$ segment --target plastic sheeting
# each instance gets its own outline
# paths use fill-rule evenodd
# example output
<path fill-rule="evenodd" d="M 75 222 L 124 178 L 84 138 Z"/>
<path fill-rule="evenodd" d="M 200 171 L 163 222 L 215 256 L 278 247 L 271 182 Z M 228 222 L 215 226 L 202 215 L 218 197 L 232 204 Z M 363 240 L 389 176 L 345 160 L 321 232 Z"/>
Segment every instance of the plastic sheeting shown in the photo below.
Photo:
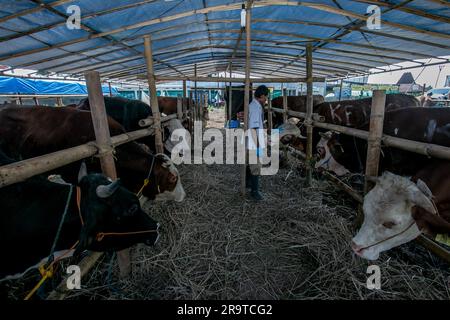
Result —
<path fill-rule="evenodd" d="M 240 30 L 240 15 L 242 0 L 175 0 L 171 1 L 131 0 L 73 0 L 61 5 L 56 5 L 52 8 L 65 15 L 68 6 L 75 5 L 80 7 L 84 28 L 77 30 L 66 29 L 64 17 L 44 8 L 34 12 L 0 22 L 0 63 L 11 66 L 58 72 L 81 76 L 85 69 L 95 69 L 109 78 L 114 78 L 125 73 L 137 75 L 145 72 L 144 58 L 127 61 L 123 59 L 143 54 L 143 35 L 151 34 L 155 60 L 155 69 L 158 74 L 173 75 L 193 75 L 193 63 L 205 62 L 207 66 L 199 69 L 199 75 L 206 75 L 215 71 L 223 71 L 235 49 Z M 254 0 L 252 12 L 252 62 L 257 72 L 260 65 L 265 64 L 260 71 L 267 76 L 299 75 L 304 74 L 305 67 L 303 58 L 306 41 L 312 41 L 314 47 L 313 66 L 316 75 L 341 76 L 348 73 L 361 73 L 373 68 L 406 61 L 450 55 L 450 5 L 436 1 L 416 0 L 393 10 L 381 5 L 381 20 L 403 25 L 404 28 L 382 24 L 380 30 L 370 30 L 363 22 L 351 14 L 366 15 L 369 4 L 351 0 L 280 1 Z M 0 19 L 36 6 L 26 1 L 0 1 Z M 234 55 L 235 71 L 243 72 L 245 38 Z M 404 2 L 399 0 L 390 0 L 389 4 L 398 5 Z M 424 14 L 417 14 L 403 9 L 420 10 Z M 212 9 L 205 13 L 194 12 L 206 8 Z M 31 30 L 37 30 L 29 35 L 20 34 Z M 162 22 L 158 19 L 172 17 L 169 21 Z M 441 17 L 434 20 L 430 14 Z M 108 33 L 103 36 L 96 35 L 103 32 Z M 59 1 L 47 0 L 48 4 Z"/>
<path fill-rule="evenodd" d="M 87 86 L 79 83 L 74 83 L 55 81 L 48 81 L 19 78 L 7 77 L 0 77 L 0 94 L 19 94 L 42 95 L 87 95 Z M 110 93 L 109 86 L 102 86 L 103 95 L 107 95 Z M 111 89 L 113 95 L 117 95 L 118 91 L 114 86 Z"/>

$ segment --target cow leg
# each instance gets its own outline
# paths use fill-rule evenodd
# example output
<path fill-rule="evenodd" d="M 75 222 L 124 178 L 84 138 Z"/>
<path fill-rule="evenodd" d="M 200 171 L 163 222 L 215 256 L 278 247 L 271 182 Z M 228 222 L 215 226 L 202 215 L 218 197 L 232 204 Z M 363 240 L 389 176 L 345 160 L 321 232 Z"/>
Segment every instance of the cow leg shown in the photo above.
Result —
<path fill-rule="evenodd" d="M 117 252 L 117 256 L 120 273 L 120 278 L 122 279 L 127 278 L 131 273 L 131 272 L 130 252 L 128 248 Z"/>

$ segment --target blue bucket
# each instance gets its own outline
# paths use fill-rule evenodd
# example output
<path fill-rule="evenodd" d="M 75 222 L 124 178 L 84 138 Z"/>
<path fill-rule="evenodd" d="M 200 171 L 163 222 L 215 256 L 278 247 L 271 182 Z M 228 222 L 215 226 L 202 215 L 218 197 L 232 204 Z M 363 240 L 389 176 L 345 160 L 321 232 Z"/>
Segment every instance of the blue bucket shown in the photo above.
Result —
<path fill-rule="evenodd" d="M 239 128 L 240 126 L 240 121 L 238 120 L 229 120 L 227 126 L 229 128 Z"/>

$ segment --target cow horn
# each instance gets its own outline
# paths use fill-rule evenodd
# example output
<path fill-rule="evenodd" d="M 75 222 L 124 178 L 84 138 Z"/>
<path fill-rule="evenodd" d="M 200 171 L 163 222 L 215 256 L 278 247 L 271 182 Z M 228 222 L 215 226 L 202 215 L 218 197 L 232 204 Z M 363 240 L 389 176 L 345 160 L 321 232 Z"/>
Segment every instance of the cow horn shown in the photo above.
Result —
<path fill-rule="evenodd" d="M 80 183 L 82 179 L 86 176 L 87 176 L 87 168 L 85 163 L 84 160 L 81 164 L 78 176 L 78 182 Z"/>
<path fill-rule="evenodd" d="M 118 189 L 119 185 L 119 179 L 116 180 L 108 185 L 99 185 L 96 189 L 96 193 L 99 198 L 107 198 L 113 195 L 114 192 Z"/>

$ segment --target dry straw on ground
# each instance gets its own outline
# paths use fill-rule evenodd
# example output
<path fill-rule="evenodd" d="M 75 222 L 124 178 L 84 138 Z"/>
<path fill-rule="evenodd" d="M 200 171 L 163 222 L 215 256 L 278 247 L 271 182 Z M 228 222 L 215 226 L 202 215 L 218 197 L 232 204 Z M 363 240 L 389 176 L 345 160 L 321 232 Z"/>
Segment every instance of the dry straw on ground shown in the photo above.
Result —
<path fill-rule="evenodd" d="M 304 180 L 295 163 L 289 160 L 287 164 L 276 176 L 262 177 L 262 187 L 265 197 L 265 201 L 255 202 L 239 195 L 240 167 L 236 165 L 185 165 L 180 167 L 182 181 L 188 196 L 183 203 L 151 203 L 146 206 L 148 213 L 162 224 L 162 235 L 159 244 L 154 248 L 138 245 L 132 249 L 133 274 L 129 280 L 118 280 L 118 269 L 107 256 L 83 281 L 83 290 L 71 292 L 68 298 L 73 299 L 450 299 L 450 267 L 412 242 L 383 254 L 376 263 L 381 268 L 381 290 L 370 290 L 366 288 L 367 266 L 374 263 L 356 257 L 348 245 L 354 232 L 353 222 L 356 212 L 356 204 L 345 194 L 326 181 L 315 180 L 313 188 L 303 187 Z M 112 276 L 107 276 L 112 265 Z"/>

